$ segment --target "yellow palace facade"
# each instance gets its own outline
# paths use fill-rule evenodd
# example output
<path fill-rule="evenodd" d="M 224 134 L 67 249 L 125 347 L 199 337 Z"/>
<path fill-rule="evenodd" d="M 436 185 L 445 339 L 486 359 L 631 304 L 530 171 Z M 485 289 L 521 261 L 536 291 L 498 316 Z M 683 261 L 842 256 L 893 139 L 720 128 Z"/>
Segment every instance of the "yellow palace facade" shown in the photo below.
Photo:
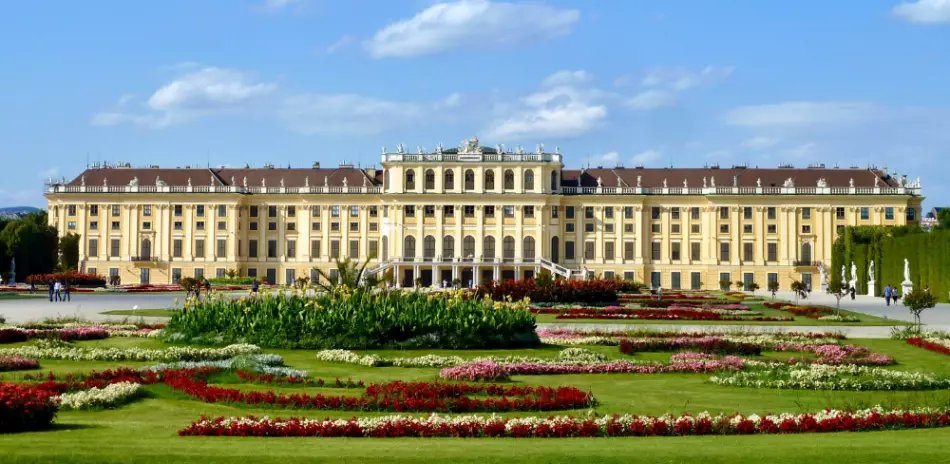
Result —
<path fill-rule="evenodd" d="M 372 272 L 394 275 L 394 286 L 441 285 L 457 280 L 465 287 L 491 280 L 533 277 L 544 269 L 568 279 L 625 278 L 671 289 L 718 288 L 720 280 L 756 282 L 764 289 L 773 280 L 786 290 L 795 279 L 817 288 L 828 271 L 832 244 L 839 229 L 849 225 L 900 225 L 920 222 L 922 196 L 919 183 L 879 169 L 809 167 L 764 169 L 743 167 L 565 169 L 560 151 L 483 147 L 475 138 L 452 148 L 408 153 L 402 148 L 382 154 L 382 168 L 361 169 L 347 164 L 328 169 L 317 163 L 308 168 L 182 168 L 94 166 L 70 181 L 49 182 L 46 188 L 50 222 L 61 232 L 81 235 L 80 260 L 83 270 L 121 278 L 122 283 L 173 283 L 183 277 L 223 277 L 228 270 L 282 285 L 303 276 L 316 278 L 315 267 L 333 274 L 337 258 L 369 259 Z"/>

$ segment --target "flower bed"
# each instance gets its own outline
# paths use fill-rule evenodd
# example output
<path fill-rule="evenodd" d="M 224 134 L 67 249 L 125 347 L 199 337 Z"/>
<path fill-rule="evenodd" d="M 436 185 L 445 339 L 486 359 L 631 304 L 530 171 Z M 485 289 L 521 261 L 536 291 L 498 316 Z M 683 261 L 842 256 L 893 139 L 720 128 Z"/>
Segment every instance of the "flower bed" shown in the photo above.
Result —
<path fill-rule="evenodd" d="M 741 316 L 723 314 L 717 311 L 707 311 L 694 308 L 672 309 L 633 309 L 613 307 L 604 309 L 594 308 L 586 308 L 572 309 L 561 312 L 555 319 L 631 319 L 654 320 L 693 320 L 716 321 L 750 321 L 779 322 L 794 321 L 793 317 Z"/>
<path fill-rule="evenodd" d="M 5 433 L 38 430 L 49 428 L 57 411 L 58 406 L 54 399 L 55 393 L 43 388 L 30 385 L 11 383 L 2 383 L 0 387 L 0 432 Z"/>
<path fill-rule="evenodd" d="M 742 332 L 661 332 L 641 329 L 621 331 L 560 329 L 545 329 L 537 332 L 542 343 L 558 345 L 605 345 L 612 346 L 619 345 L 621 340 L 627 338 L 699 338 L 715 336 L 732 341 L 759 345 L 764 349 L 773 349 L 780 346 L 793 344 L 800 345 L 819 345 L 836 344 L 847 337 L 838 333 L 818 333 L 786 332 L 770 333 Z"/>
<path fill-rule="evenodd" d="M 244 340 L 267 347 L 306 348 L 436 347 L 453 349 L 499 347 L 532 346 L 539 343 L 534 331 L 535 319 L 522 303 L 511 304 L 473 298 L 464 292 L 452 292 L 444 296 L 412 291 L 386 291 L 340 289 L 311 296 L 296 292 L 271 294 L 266 292 L 256 297 L 234 299 L 227 297 L 189 300 L 182 311 L 174 312 L 165 332 L 189 340 L 196 338 L 208 339 L 219 338 L 227 342 Z"/>
<path fill-rule="evenodd" d="M 78 361 L 177 361 L 200 360 L 216 360 L 227 359 L 239 356 L 260 353 L 260 348 L 254 345 L 244 344 L 235 344 L 220 348 L 171 347 L 163 350 L 134 348 L 87 348 L 83 347 L 65 348 L 46 348 L 35 346 L 26 346 L 15 348 L 0 349 L 0 356 L 17 356 L 44 359 L 56 359 Z"/>
<path fill-rule="evenodd" d="M 540 285 L 533 279 L 525 280 L 491 281 L 478 287 L 477 293 L 485 295 L 496 301 L 521 300 L 528 297 L 532 302 L 594 303 L 610 303 L 617 300 L 617 281 L 607 280 L 556 280 L 547 285 Z"/>
<path fill-rule="evenodd" d="M 718 371 L 741 370 L 743 366 L 743 359 L 732 356 L 726 356 L 721 359 L 713 360 L 701 360 L 686 362 L 674 362 L 669 364 L 655 363 L 634 363 L 626 361 L 618 361 L 590 364 L 521 363 L 504 365 L 504 369 L 511 375 L 549 375 L 572 374 L 595 374 L 618 373 L 643 374 L 676 373 L 705 373 Z"/>
<path fill-rule="evenodd" d="M 950 355 L 950 340 L 933 338 L 927 339 L 916 337 L 912 337 L 905 340 L 908 344 L 946 355 Z"/>
<path fill-rule="evenodd" d="M 17 356 L 5 356 L 0 358 L 0 372 L 38 369 L 40 366 L 38 362 L 32 359 L 28 359 Z"/>
<path fill-rule="evenodd" d="M 813 390 L 934 390 L 950 388 L 950 377 L 921 373 L 897 371 L 882 368 L 852 365 L 823 365 L 819 364 L 787 366 L 789 365 L 759 363 L 747 361 L 748 370 L 743 372 L 724 372 L 710 378 L 711 382 L 719 385 L 760 388 Z"/>
<path fill-rule="evenodd" d="M 6 344 L 26 341 L 35 338 L 57 338 L 63 341 L 92 340 L 103 339 L 109 337 L 109 332 L 103 328 L 92 326 L 90 327 L 74 327 L 58 329 L 26 329 L 14 327 L 0 329 L 0 344 Z"/>
<path fill-rule="evenodd" d="M 757 344 L 733 341 L 717 336 L 701 337 L 663 338 L 649 338 L 625 339 L 620 342 L 620 350 L 622 354 L 631 355 L 637 352 L 675 351 L 686 350 L 696 350 L 707 353 L 730 354 L 738 354 L 756 356 L 761 355 L 761 346 Z"/>
<path fill-rule="evenodd" d="M 792 364 L 799 362 L 809 362 L 819 364 L 840 365 L 844 364 L 859 365 L 889 365 L 894 364 L 894 359 L 886 355 L 871 352 L 867 347 L 850 345 L 810 345 L 788 344 L 775 347 L 775 351 L 797 351 L 810 352 L 816 354 L 817 358 L 813 360 L 805 358 L 791 358 L 788 362 Z"/>
<path fill-rule="evenodd" d="M 802 414 L 732 415 L 701 413 L 697 415 L 665 416 L 608 415 L 596 418 L 576 418 L 571 416 L 511 418 L 492 416 L 460 416 L 452 417 L 433 415 L 424 418 L 404 416 L 362 417 L 347 420 L 333 419 L 316 420 L 304 418 L 274 419 L 250 417 L 240 418 L 203 418 L 178 432 L 180 436 L 283 437 L 349 437 L 353 438 L 416 437 L 449 437 L 470 438 L 485 437 L 542 438 L 727 435 L 852 432 L 947 427 L 950 423 L 950 411 L 943 409 L 885 410 L 881 406 L 852 412 L 829 410 Z"/>
<path fill-rule="evenodd" d="M 452 380 L 479 381 L 506 381 L 510 380 L 509 374 L 505 367 L 490 361 L 485 361 L 481 362 L 475 362 L 441 370 L 439 374 L 440 378 Z"/>
<path fill-rule="evenodd" d="M 97 274 L 71 271 L 69 272 L 61 272 L 46 274 L 34 274 L 27 277 L 25 281 L 28 283 L 34 283 L 38 285 L 42 284 L 46 284 L 50 282 L 67 282 L 73 285 L 92 286 L 103 286 L 106 282 L 104 276 Z M 71 289 L 73 292 L 75 289 Z"/>
<path fill-rule="evenodd" d="M 94 387 L 87 390 L 71 393 L 63 393 L 55 398 L 63 409 L 86 410 L 113 407 L 126 403 L 139 395 L 141 386 L 139 383 L 126 381 L 111 384 L 100 388 Z"/>
<path fill-rule="evenodd" d="M 268 374 L 263 374 L 237 369 L 235 372 L 238 377 L 250 383 L 269 384 L 297 386 L 310 386 L 328 388 L 362 388 L 365 386 L 363 381 L 354 381 L 351 379 L 344 381 L 338 378 L 333 382 L 327 382 L 321 378 L 313 379 L 297 376 L 292 376 Z"/>

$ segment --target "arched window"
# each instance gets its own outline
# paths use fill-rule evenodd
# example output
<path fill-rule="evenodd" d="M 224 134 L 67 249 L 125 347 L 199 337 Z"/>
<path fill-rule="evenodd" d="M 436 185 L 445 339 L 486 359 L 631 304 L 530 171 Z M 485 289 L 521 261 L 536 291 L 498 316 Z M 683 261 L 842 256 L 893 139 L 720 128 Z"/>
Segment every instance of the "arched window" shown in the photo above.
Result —
<path fill-rule="evenodd" d="M 429 169 L 425 171 L 425 184 L 424 188 L 427 190 L 431 190 L 434 189 L 435 175 L 433 169 Z"/>
<path fill-rule="evenodd" d="M 474 258 L 475 250 L 475 241 L 474 237 L 470 236 L 466 236 L 463 240 L 463 254 L 462 258 L 468 259 L 470 258 Z"/>
<path fill-rule="evenodd" d="M 506 236 L 503 240 L 503 258 L 506 260 L 513 260 L 515 256 L 515 239 L 510 236 Z"/>
<path fill-rule="evenodd" d="M 535 256 L 535 239 L 530 236 L 524 238 L 523 242 L 523 257 L 526 261 L 529 260 L 534 260 Z"/>
<path fill-rule="evenodd" d="M 442 254 L 443 258 L 454 258 L 454 237 L 449 235 L 443 237 L 443 249 Z"/>
<path fill-rule="evenodd" d="M 405 190 L 415 190 L 415 176 L 413 170 L 410 169 L 405 172 Z"/>
<path fill-rule="evenodd" d="M 384 261 L 388 260 L 388 239 L 387 235 L 382 237 L 381 250 L 381 260 Z"/>
<path fill-rule="evenodd" d="M 470 191 L 474 190 L 475 178 L 475 172 L 471 169 L 467 169 L 464 174 L 464 187 L 466 191 Z"/>
<path fill-rule="evenodd" d="M 807 242 L 802 244 L 801 249 L 801 253 L 800 260 L 806 263 L 810 263 L 812 260 L 812 248 L 810 243 Z"/>
<path fill-rule="evenodd" d="M 454 190 L 454 172 L 451 170 L 447 170 L 444 175 L 444 190 Z"/>
<path fill-rule="evenodd" d="M 487 170 L 485 173 L 485 190 L 494 190 L 495 186 L 495 178 L 493 170 Z"/>
<path fill-rule="evenodd" d="M 558 188 L 558 175 L 556 171 L 552 171 L 551 173 L 550 180 L 550 187 L 551 191 L 556 191 Z"/>
<path fill-rule="evenodd" d="M 432 236 L 426 236 L 424 239 L 424 244 L 423 257 L 431 259 L 435 257 L 435 238 Z"/>
<path fill-rule="evenodd" d="M 404 260 L 410 261 L 414 259 L 416 255 L 416 242 L 413 236 L 406 236 L 404 239 L 404 245 L 403 254 Z"/>
<path fill-rule="evenodd" d="M 532 170 L 527 170 L 524 174 L 524 188 L 526 191 L 530 191 L 534 190 L 534 174 Z"/>
<path fill-rule="evenodd" d="M 551 240 L 551 260 L 555 263 L 559 263 L 559 238 L 555 235 Z"/>
<path fill-rule="evenodd" d="M 514 174 L 512 170 L 506 170 L 504 173 L 504 190 L 510 190 L 514 189 Z"/>
<path fill-rule="evenodd" d="M 151 256 L 151 240 L 147 238 L 142 240 L 140 254 L 143 259 L 149 259 Z"/>
<path fill-rule="evenodd" d="M 495 258 L 495 240 L 493 236 L 485 236 L 483 242 L 483 256 L 484 260 L 491 260 Z"/>

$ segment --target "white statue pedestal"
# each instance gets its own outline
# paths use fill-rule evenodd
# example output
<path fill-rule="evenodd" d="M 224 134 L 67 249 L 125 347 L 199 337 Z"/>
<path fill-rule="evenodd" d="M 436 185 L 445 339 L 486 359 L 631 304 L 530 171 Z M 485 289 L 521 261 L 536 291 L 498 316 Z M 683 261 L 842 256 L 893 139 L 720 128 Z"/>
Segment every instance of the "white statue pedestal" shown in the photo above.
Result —
<path fill-rule="evenodd" d="M 913 283 L 910 281 L 905 281 L 901 283 L 902 288 L 902 292 L 901 297 L 905 296 L 913 291 Z"/>
<path fill-rule="evenodd" d="M 866 293 L 870 296 L 874 296 L 875 294 L 875 283 L 874 281 L 870 281 L 869 283 L 868 281 L 868 293 Z"/>

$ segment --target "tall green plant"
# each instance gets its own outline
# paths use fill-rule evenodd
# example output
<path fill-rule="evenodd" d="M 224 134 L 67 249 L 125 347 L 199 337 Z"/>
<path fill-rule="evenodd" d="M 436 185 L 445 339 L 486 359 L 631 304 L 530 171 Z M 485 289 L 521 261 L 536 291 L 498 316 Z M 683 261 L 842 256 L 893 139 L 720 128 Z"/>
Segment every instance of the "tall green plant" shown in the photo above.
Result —
<path fill-rule="evenodd" d="M 332 278 L 328 273 L 319 268 L 315 267 L 313 269 L 320 277 L 317 282 L 312 282 L 327 291 L 331 291 L 336 287 L 356 288 L 362 286 L 373 287 L 377 286 L 379 282 L 375 275 L 367 274 L 366 269 L 372 257 L 371 255 L 362 263 L 352 260 L 349 256 L 344 259 L 335 261 L 338 274 L 336 278 Z"/>

